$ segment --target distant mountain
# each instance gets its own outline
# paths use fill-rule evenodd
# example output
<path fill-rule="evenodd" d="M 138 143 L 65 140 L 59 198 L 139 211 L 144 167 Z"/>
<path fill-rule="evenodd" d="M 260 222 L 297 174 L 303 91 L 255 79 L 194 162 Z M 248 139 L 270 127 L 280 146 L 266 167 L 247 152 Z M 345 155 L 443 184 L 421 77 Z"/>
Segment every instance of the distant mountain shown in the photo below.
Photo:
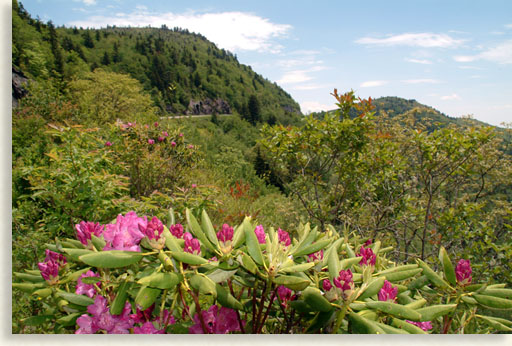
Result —
<path fill-rule="evenodd" d="M 145 90 L 150 93 L 156 105 L 166 112 L 177 114 L 192 114 L 217 112 L 247 114 L 251 95 L 259 101 L 261 120 L 271 122 L 289 122 L 290 118 L 297 118 L 301 115 L 299 106 L 285 90 L 252 70 L 250 66 L 240 64 L 236 56 L 230 52 L 219 48 L 203 36 L 180 28 L 169 28 L 164 25 L 160 28 L 129 28 L 109 27 L 102 29 L 93 29 L 56 27 L 50 22 L 45 23 L 31 17 L 22 4 L 14 0 L 12 13 L 13 35 L 12 61 L 14 66 L 34 80 L 52 78 L 63 81 L 61 89 L 65 89 L 66 82 L 98 67 L 108 71 L 128 74 L 141 82 Z"/>

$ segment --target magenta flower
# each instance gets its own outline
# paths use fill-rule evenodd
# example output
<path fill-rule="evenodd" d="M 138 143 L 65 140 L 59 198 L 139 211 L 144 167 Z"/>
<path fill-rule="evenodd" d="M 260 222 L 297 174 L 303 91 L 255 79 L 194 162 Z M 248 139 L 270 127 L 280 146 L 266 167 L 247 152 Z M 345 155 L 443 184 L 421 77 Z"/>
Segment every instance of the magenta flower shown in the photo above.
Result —
<path fill-rule="evenodd" d="M 172 141 L 171 144 L 172 147 L 175 147 L 176 146 L 176 142 Z"/>
<path fill-rule="evenodd" d="M 364 244 L 364 246 L 368 246 L 372 244 L 372 239 L 368 239 Z"/>
<path fill-rule="evenodd" d="M 193 149 L 195 147 L 191 144 L 189 145 L 188 146 L 189 149 Z"/>
<path fill-rule="evenodd" d="M 182 225 L 180 224 L 173 224 L 175 225 L 171 225 L 170 232 L 174 237 L 179 238 L 183 238 L 184 230 Z"/>
<path fill-rule="evenodd" d="M 183 137 L 184 136 L 183 133 L 179 133 L 179 137 Z"/>
<path fill-rule="evenodd" d="M 184 247 L 184 251 L 193 254 L 200 255 L 201 250 L 200 248 L 200 244 L 198 239 L 193 238 L 192 234 L 188 232 L 186 232 L 183 237 L 185 241 Z"/>
<path fill-rule="evenodd" d="M 148 144 L 152 145 L 153 144 L 156 142 L 152 139 L 148 139 Z"/>
<path fill-rule="evenodd" d="M 112 142 L 108 141 L 107 142 L 106 141 L 104 145 L 107 147 L 108 147 L 112 146 Z"/>
<path fill-rule="evenodd" d="M 197 184 L 191 184 L 191 188 L 197 188 Z"/>
<path fill-rule="evenodd" d="M 168 137 L 169 135 L 167 131 L 163 131 L 162 134 L 164 137 Z"/>
<path fill-rule="evenodd" d="M 323 254 L 324 256 L 323 250 L 321 250 L 314 253 L 308 255 L 308 262 L 310 262 L 321 261 L 323 258 Z"/>
<path fill-rule="evenodd" d="M 99 274 L 93 272 L 93 271 L 89 270 L 78 278 L 75 293 L 78 294 L 84 294 L 91 298 L 93 298 L 97 293 L 97 292 L 93 284 L 86 284 L 82 282 L 82 278 L 89 277 L 100 277 Z M 98 288 L 101 284 L 102 283 L 97 283 Z"/>
<path fill-rule="evenodd" d="M 163 224 L 157 217 L 153 217 L 146 225 L 142 224 L 138 225 L 139 230 L 147 237 L 151 240 L 158 240 L 161 236 L 162 233 L 164 229 Z"/>
<path fill-rule="evenodd" d="M 108 308 L 107 300 L 98 294 L 95 298 L 94 304 L 88 305 L 87 310 L 90 315 L 85 314 L 80 317 L 76 321 L 79 327 L 75 334 L 92 334 L 102 330 L 110 334 L 129 334 L 129 329 L 132 328 L 134 323 L 130 316 L 131 308 L 130 303 L 126 302 L 124 309 L 120 315 L 111 315 Z"/>
<path fill-rule="evenodd" d="M 257 225 L 254 231 L 257 237 L 259 245 L 260 244 L 264 244 L 266 243 L 265 238 L 265 233 L 264 229 L 262 225 Z"/>
<path fill-rule="evenodd" d="M 158 141 L 163 142 L 164 141 L 164 137 L 160 136 L 158 137 Z"/>
<path fill-rule="evenodd" d="M 131 314 L 130 317 L 134 322 L 135 323 L 144 323 L 152 320 L 152 314 L 156 304 L 152 304 L 151 306 L 144 310 L 141 310 L 139 306 L 137 304 L 136 312 L 135 314 Z"/>
<path fill-rule="evenodd" d="M 59 268 L 64 266 L 67 262 L 66 258 L 61 254 L 54 252 L 48 249 L 46 249 L 45 252 L 45 262 L 48 262 L 52 261 L 57 263 L 59 267 Z"/>
<path fill-rule="evenodd" d="M 104 226 L 98 223 L 81 221 L 80 223 L 75 225 L 76 232 L 77 238 L 82 244 L 86 245 L 90 245 L 91 235 L 93 234 L 98 237 L 100 237 L 104 230 Z"/>
<path fill-rule="evenodd" d="M 347 291 L 352 290 L 353 286 L 354 286 L 353 279 L 353 275 L 350 269 L 346 269 L 348 270 L 341 270 L 338 277 L 333 278 L 333 281 L 334 285 L 343 291 Z"/>
<path fill-rule="evenodd" d="M 285 231 L 279 228 L 278 231 L 278 238 L 279 242 L 286 246 L 288 246 L 291 244 L 291 240 L 289 235 L 288 232 Z"/>
<path fill-rule="evenodd" d="M 330 281 L 331 280 L 326 279 L 325 280 L 324 279 L 322 283 L 322 287 L 325 293 L 326 292 L 327 292 L 331 290 L 332 289 L 332 285 Z"/>
<path fill-rule="evenodd" d="M 59 264 L 56 262 L 52 261 L 48 261 L 46 262 L 42 262 L 38 263 L 38 267 L 41 273 L 41 275 L 49 284 L 53 284 L 57 283 L 59 276 Z"/>
<path fill-rule="evenodd" d="M 398 287 L 397 286 L 393 287 L 389 281 L 385 280 L 384 284 L 380 291 L 379 290 L 378 297 L 379 301 L 388 301 L 395 302 L 398 291 Z"/>
<path fill-rule="evenodd" d="M 360 260 L 360 265 L 375 265 L 376 261 L 376 256 L 371 248 L 369 248 L 365 249 L 363 245 L 360 249 L 358 256 L 362 257 L 361 262 Z"/>
<path fill-rule="evenodd" d="M 234 232 L 233 228 L 231 227 L 227 224 L 223 224 L 222 228 L 223 229 L 218 232 L 217 231 L 217 236 L 218 240 L 224 243 L 228 241 L 232 241 Z"/>
<path fill-rule="evenodd" d="M 287 307 L 287 303 L 292 300 L 292 290 L 282 285 L 280 287 L 279 285 L 277 292 L 281 301 L 281 304 L 284 306 L 282 307 Z"/>
<path fill-rule="evenodd" d="M 457 282 L 461 285 L 466 285 L 472 282 L 472 270 L 471 265 L 469 260 L 461 259 L 456 266 L 455 271 Z"/>
<path fill-rule="evenodd" d="M 156 329 L 153 323 L 148 321 L 144 323 L 141 327 L 134 327 L 133 329 L 133 333 L 136 334 L 164 334 L 166 330 L 162 329 Z"/>
<path fill-rule="evenodd" d="M 408 320 L 404 320 L 407 322 L 416 326 L 420 328 L 424 331 L 427 331 L 433 328 L 431 322 L 432 321 L 422 322 L 416 322 Z"/>
<path fill-rule="evenodd" d="M 206 330 L 208 334 L 226 334 L 230 332 L 240 331 L 240 327 L 236 313 L 233 309 L 222 307 L 218 309 L 217 305 L 213 305 L 206 311 L 200 311 L 206 326 Z M 194 325 L 188 329 L 191 334 L 203 334 L 204 332 L 197 312 L 194 317 L 195 326 Z"/>
<path fill-rule="evenodd" d="M 116 250 L 135 251 L 140 252 L 140 248 L 139 244 L 141 240 L 145 235 L 140 230 L 138 226 L 147 227 L 147 218 L 138 217 L 134 211 L 130 211 L 125 216 L 119 215 L 118 216 L 115 224 L 109 224 L 105 226 L 105 230 L 103 232 L 103 236 L 106 242 L 106 245 L 103 250 Z"/>
<path fill-rule="evenodd" d="M 120 126 L 124 129 L 130 128 L 135 126 L 136 122 L 133 123 L 129 122 L 127 124 L 123 124 Z"/>
<path fill-rule="evenodd" d="M 154 124 L 155 127 L 158 127 L 159 125 L 158 121 L 157 123 L 156 121 Z"/>

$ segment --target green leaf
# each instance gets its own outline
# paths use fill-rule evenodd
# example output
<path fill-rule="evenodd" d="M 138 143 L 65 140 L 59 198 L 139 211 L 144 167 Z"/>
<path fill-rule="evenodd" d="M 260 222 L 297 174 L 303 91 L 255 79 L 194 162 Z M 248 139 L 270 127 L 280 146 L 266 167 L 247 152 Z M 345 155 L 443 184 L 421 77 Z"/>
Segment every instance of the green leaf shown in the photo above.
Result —
<path fill-rule="evenodd" d="M 13 283 L 12 286 L 15 289 L 28 293 L 33 293 L 35 290 L 43 288 L 48 285 L 44 282 L 41 283 Z"/>
<path fill-rule="evenodd" d="M 368 319 L 353 312 L 349 312 L 349 318 L 352 324 L 352 332 L 358 334 L 385 334 L 384 330 L 378 325 L 373 321 Z"/>
<path fill-rule="evenodd" d="M 161 291 L 160 289 L 152 288 L 146 286 L 142 286 L 138 292 L 138 293 L 135 298 L 135 303 L 139 305 L 140 305 L 141 309 L 144 310 L 148 308 L 155 302 L 159 295 L 160 295 Z"/>
<path fill-rule="evenodd" d="M 379 301 L 375 301 L 373 302 L 366 302 L 366 304 L 369 308 L 378 310 L 399 318 L 403 318 L 414 321 L 418 321 L 421 317 L 421 314 L 414 310 L 401 305 L 396 303 Z"/>
<path fill-rule="evenodd" d="M 403 306 L 405 306 L 412 309 L 418 309 L 422 307 L 427 303 L 426 299 L 422 298 L 415 300 L 405 305 Z"/>
<path fill-rule="evenodd" d="M 256 235 L 254 231 L 254 227 L 252 226 L 248 217 L 246 217 L 243 222 L 243 225 L 248 253 L 258 265 L 263 265 L 263 258 L 259 242 Z"/>
<path fill-rule="evenodd" d="M 310 285 L 311 281 L 307 279 L 298 277 L 296 276 L 289 276 L 282 275 L 275 277 L 273 280 L 275 284 L 279 285 L 283 285 L 291 289 L 296 291 L 300 291 L 304 289 Z"/>
<path fill-rule="evenodd" d="M 454 268 L 452 263 L 445 248 L 441 246 L 439 254 L 439 259 L 443 267 L 443 272 L 446 280 L 453 285 L 456 285 L 456 277 Z"/>
<path fill-rule="evenodd" d="M 423 308 L 416 310 L 417 312 L 421 314 L 421 319 L 418 321 L 424 322 L 431 321 L 437 318 L 438 317 L 446 315 L 454 310 L 457 306 L 457 304 L 448 304 L 444 305 L 434 305 Z"/>
<path fill-rule="evenodd" d="M 352 258 L 349 258 L 341 260 L 339 264 L 339 268 L 340 270 L 344 270 L 347 268 L 349 268 L 353 266 L 351 265 L 357 264 L 361 261 L 361 257 L 356 257 Z"/>
<path fill-rule="evenodd" d="M 308 262 L 310 263 L 305 263 L 294 265 L 288 267 L 282 268 L 279 271 L 279 273 L 290 273 L 303 272 L 315 266 L 315 263 L 313 262 Z"/>
<path fill-rule="evenodd" d="M 186 263 L 192 265 L 200 265 L 208 263 L 208 261 L 202 257 L 197 255 L 185 252 L 173 252 L 171 253 L 172 257 L 181 262 Z"/>
<path fill-rule="evenodd" d="M 88 306 L 94 303 L 94 300 L 84 295 L 78 295 L 78 294 L 61 291 L 60 291 L 56 294 L 67 301 L 77 305 L 84 306 Z"/>
<path fill-rule="evenodd" d="M 310 244 L 306 246 L 302 246 L 298 248 L 296 252 L 291 254 L 295 257 L 297 257 L 314 253 L 320 250 L 325 248 L 331 241 L 331 239 L 323 239 L 325 240 L 320 240 L 312 244 Z"/>
<path fill-rule="evenodd" d="M 385 278 L 386 277 L 379 277 L 370 282 L 366 289 L 365 289 L 359 297 L 358 300 L 363 300 L 367 298 L 369 298 L 378 293 L 384 284 Z"/>
<path fill-rule="evenodd" d="M 389 281 L 393 283 L 407 279 L 412 277 L 422 272 L 424 270 L 421 268 L 415 268 L 417 269 L 412 269 L 408 270 L 393 272 L 385 274 L 385 278 Z"/>
<path fill-rule="evenodd" d="M 476 315 L 476 316 L 484 321 L 490 326 L 499 331 L 510 332 L 512 332 L 512 328 L 511 328 L 503 323 L 502 322 L 503 319 L 499 319 L 492 317 L 488 316 Z"/>
<path fill-rule="evenodd" d="M 220 247 L 219 242 L 217 236 L 210 219 L 205 210 L 203 208 L 201 215 L 202 227 L 211 243 L 215 245 L 220 251 Z"/>
<path fill-rule="evenodd" d="M 249 255 L 248 255 L 244 253 L 241 256 L 241 263 L 243 267 L 244 268 L 252 274 L 256 275 L 257 273 L 258 275 L 258 268 L 256 264 Z"/>
<path fill-rule="evenodd" d="M 508 299 L 512 299 L 512 289 L 498 288 L 494 289 L 488 288 L 481 292 L 483 295 L 487 295 L 496 297 Z"/>
<path fill-rule="evenodd" d="M 141 285 L 150 287 L 155 288 L 164 289 L 168 289 L 168 290 L 173 288 L 181 281 L 179 276 L 174 273 L 164 273 L 160 272 L 158 273 L 154 273 L 139 280 L 137 283 Z"/>
<path fill-rule="evenodd" d="M 105 251 L 83 255 L 78 258 L 83 262 L 89 265 L 99 268 L 118 268 L 125 267 L 138 262 L 142 259 L 143 255 L 139 252 L 124 251 L 116 250 L 109 251 Z"/>
<path fill-rule="evenodd" d="M 46 298 L 51 295 L 53 291 L 52 288 L 41 288 L 43 289 L 39 289 L 33 292 L 32 294 L 37 296 L 41 298 L 42 299 Z"/>
<path fill-rule="evenodd" d="M 27 281 L 34 283 L 41 283 L 45 281 L 43 277 L 39 274 L 40 275 L 36 275 L 24 273 L 13 272 L 14 276 L 22 280 Z"/>
<path fill-rule="evenodd" d="M 101 237 L 101 238 L 96 236 L 93 234 L 91 234 L 91 241 L 93 245 L 98 251 L 102 251 L 106 244 L 105 240 Z"/>
<path fill-rule="evenodd" d="M 237 271 L 238 270 L 232 270 L 228 271 L 220 269 L 216 269 L 211 273 L 207 275 L 212 281 L 216 283 L 220 283 L 225 281 L 232 277 Z"/>
<path fill-rule="evenodd" d="M 76 320 L 83 314 L 80 312 L 76 312 L 78 313 L 73 313 L 62 317 L 56 320 L 56 323 L 66 327 L 70 326 L 74 326 L 76 324 Z"/>
<path fill-rule="evenodd" d="M 376 325 L 380 327 L 386 334 L 410 334 L 406 330 L 393 327 L 383 323 L 375 321 Z"/>
<path fill-rule="evenodd" d="M 327 312 L 333 309 L 331 303 L 324 297 L 319 289 L 312 287 L 307 287 L 302 294 L 305 302 L 310 306 L 312 310 L 317 311 Z"/>
<path fill-rule="evenodd" d="M 86 273 L 87 272 L 92 268 L 88 267 L 75 272 L 70 273 L 63 278 L 60 282 L 62 284 L 70 282 L 76 282 L 81 275 Z"/>
<path fill-rule="evenodd" d="M 110 308 L 110 313 L 113 315 L 117 315 L 121 314 L 125 306 L 125 303 L 127 299 L 128 293 L 128 289 L 131 287 L 132 283 L 127 280 L 124 280 L 120 285 L 117 291 L 116 297 L 115 298 Z"/>
<path fill-rule="evenodd" d="M 485 295 L 481 294 L 473 294 L 472 297 L 480 304 L 487 307 L 495 309 L 506 310 L 512 309 L 512 300 L 502 298 L 498 297 Z"/>
<path fill-rule="evenodd" d="M 93 251 L 86 249 L 80 249 L 66 248 L 61 249 L 68 255 L 67 257 L 72 259 L 75 261 L 79 261 L 79 258 L 80 256 L 94 253 Z"/>
<path fill-rule="evenodd" d="M 429 281 L 429 279 L 424 275 L 423 275 L 418 278 L 414 280 L 408 285 L 408 289 L 411 290 L 419 289 L 426 285 Z"/>
<path fill-rule="evenodd" d="M 169 217 L 169 223 L 168 228 L 169 228 L 173 225 L 175 224 L 175 217 L 173 208 L 169 208 L 169 213 L 168 211 Z"/>
<path fill-rule="evenodd" d="M 333 251 L 329 254 L 328 263 L 327 261 L 329 277 L 332 282 L 332 279 L 339 276 L 340 269 L 339 267 L 340 261 L 339 263 L 338 255 L 337 251 Z"/>
<path fill-rule="evenodd" d="M 309 327 L 307 328 L 306 333 L 314 333 L 320 329 L 326 326 L 331 319 L 334 313 L 334 311 L 329 311 L 327 312 L 318 312 Z"/>
<path fill-rule="evenodd" d="M 53 315 L 39 315 L 35 316 L 32 316 L 25 319 L 21 320 L 22 324 L 28 326 L 38 326 L 55 318 L 55 316 Z"/>
<path fill-rule="evenodd" d="M 232 245 L 234 249 L 238 248 L 245 240 L 245 234 L 244 229 L 242 225 L 240 225 L 234 229 L 234 234 L 233 238 Z"/>
<path fill-rule="evenodd" d="M 193 275 L 190 279 L 190 285 L 201 294 L 212 295 L 215 297 L 217 293 L 216 286 L 216 284 L 209 278 L 203 274 L 199 273 Z"/>
<path fill-rule="evenodd" d="M 407 264 L 409 265 L 404 265 L 391 268 L 378 272 L 373 275 L 378 276 L 380 276 L 385 275 L 389 273 L 392 273 L 401 271 L 405 271 L 418 268 L 418 265 L 416 264 Z"/>
<path fill-rule="evenodd" d="M 411 334 L 429 334 L 420 328 L 412 324 L 402 320 L 395 318 L 393 318 L 392 323 L 395 327 L 401 328 Z"/>
<path fill-rule="evenodd" d="M 204 246 L 213 251 L 215 251 L 215 249 L 211 242 L 208 239 L 206 235 L 203 231 L 197 220 L 190 210 L 187 207 L 186 212 L 186 217 L 188 225 L 191 231 L 195 237 L 199 239 L 199 240 Z"/>
<path fill-rule="evenodd" d="M 243 310 L 243 305 L 230 294 L 227 289 L 226 289 L 222 286 L 218 284 L 215 285 L 216 289 L 217 299 L 220 304 L 225 307 L 237 310 Z"/>
<path fill-rule="evenodd" d="M 449 284 L 445 281 L 435 272 L 424 262 L 420 259 L 417 259 L 418 264 L 423 270 L 423 274 L 436 286 L 441 288 L 445 288 L 449 287 Z"/>

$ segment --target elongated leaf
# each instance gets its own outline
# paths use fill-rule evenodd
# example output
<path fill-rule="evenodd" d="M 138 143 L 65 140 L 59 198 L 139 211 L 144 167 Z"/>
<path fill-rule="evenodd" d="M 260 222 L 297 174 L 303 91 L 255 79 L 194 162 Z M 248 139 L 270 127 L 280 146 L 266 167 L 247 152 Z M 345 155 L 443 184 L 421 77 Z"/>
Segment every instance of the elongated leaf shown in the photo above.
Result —
<path fill-rule="evenodd" d="M 172 257 L 181 262 L 186 263 L 192 265 L 200 265 L 208 263 L 208 261 L 202 257 L 197 255 L 185 252 L 172 252 Z"/>
<path fill-rule="evenodd" d="M 125 301 L 126 303 L 128 290 L 131 286 L 131 281 L 130 283 L 128 280 L 124 280 L 120 285 L 117 291 L 117 293 L 115 298 L 110 308 L 110 313 L 113 315 L 117 315 L 121 314 L 125 306 Z"/>
<path fill-rule="evenodd" d="M 327 261 L 328 267 L 329 278 L 332 280 L 332 279 L 339 276 L 339 272 L 340 272 L 338 255 L 337 251 L 332 251 L 329 255 L 328 262 Z"/>
<path fill-rule="evenodd" d="M 162 291 L 159 289 L 142 286 L 139 291 L 136 297 L 135 298 L 135 303 L 139 305 L 140 305 L 141 309 L 144 310 L 150 307 L 156 300 Z"/>
<path fill-rule="evenodd" d="M 42 283 L 13 283 L 12 286 L 15 289 L 28 293 L 33 293 L 35 290 L 43 288 L 47 286 L 45 282 L 40 282 Z"/>
<path fill-rule="evenodd" d="M 144 286 L 155 288 L 164 289 L 168 289 L 168 290 L 173 288 L 181 281 L 179 276 L 174 273 L 165 273 L 159 272 L 161 273 L 154 273 L 139 280 L 138 279 L 138 283 Z"/>
<path fill-rule="evenodd" d="M 353 333 L 370 334 L 385 334 L 384 330 L 378 325 L 373 321 L 365 318 L 354 312 L 349 312 L 349 318 L 352 324 L 352 329 Z"/>
<path fill-rule="evenodd" d="M 340 270 L 344 270 L 348 268 L 352 267 L 352 265 L 357 264 L 361 261 L 361 257 L 353 257 L 355 258 L 350 258 L 344 259 L 340 261 L 339 268 Z"/>
<path fill-rule="evenodd" d="M 77 318 L 81 316 L 83 314 L 81 312 L 77 312 L 62 317 L 56 320 L 56 324 L 57 323 L 63 326 L 72 326 L 76 324 L 76 322 Z"/>
<path fill-rule="evenodd" d="M 451 312 L 455 309 L 457 305 L 455 304 L 447 304 L 445 305 L 434 305 L 423 308 L 416 310 L 417 312 L 421 314 L 421 319 L 418 321 L 424 322 L 431 321 L 437 318 L 438 317 L 443 316 Z"/>
<path fill-rule="evenodd" d="M 436 286 L 441 288 L 445 288 L 449 287 L 449 284 L 445 281 L 435 272 L 424 262 L 421 259 L 417 259 L 418 264 L 423 270 L 423 274 Z"/>
<path fill-rule="evenodd" d="M 326 312 L 318 312 L 310 325 L 306 331 L 306 333 L 314 333 L 328 324 L 333 316 L 334 312 L 335 311 L 330 311 Z"/>
<path fill-rule="evenodd" d="M 52 288 L 42 288 L 33 292 L 32 294 L 37 296 L 41 298 L 42 299 L 46 298 L 51 295 L 53 291 Z"/>
<path fill-rule="evenodd" d="M 88 272 L 88 271 L 92 268 L 88 267 L 75 272 L 70 273 L 59 281 L 61 282 L 59 283 L 64 284 L 70 282 L 76 282 L 80 276 Z"/>
<path fill-rule="evenodd" d="M 456 277 L 454 268 L 452 263 L 445 248 L 441 246 L 439 254 L 439 259 L 443 267 L 443 271 L 445 279 L 450 283 L 453 285 L 456 285 Z"/>
<path fill-rule="evenodd" d="M 205 210 L 202 210 L 201 216 L 202 226 L 203 229 L 211 243 L 218 248 L 219 248 L 219 242 L 215 231 L 211 221 Z"/>
<path fill-rule="evenodd" d="M 389 273 L 392 273 L 400 271 L 404 271 L 418 268 L 418 264 L 407 264 L 409 265 L 404 265 L 391 268 L 378 272 L 373 275 L 378 276 L 380 276 L 385 275 Z"/>
<path fill-rule="evenodd" d="M 242 225 L 240 225 L 234 229 L 234 234 L 233 238 L 232 245 L 234 249 L 238 248 L 245 240 L 245 234 L 244 229 Z"/>
<path fill-rule="evenodd" d="M 498 288 L 493 289 L 491 288 L 487 288 L 481 292 L 483 295 L 487 295 L 502 298 L 508 299 L 512 299 L 512 289 Z"/>
<path fill-rule="evenodd" d="M 58 291 L 60 292 L 57 292 L 57 295 L 61 297 L 67 301 L 77 305 L 84 306 L 88 306 L 94 303 L 94 299 L 87 297 L 89 296 L 74 294 L 76 293 L 70 293 L 62 291 Z"/>
<path fill-rule="evenodd" d="M 412 277 L 422 272 L 424 270 L 421 268 L 415 268 L 417 269 L 412 269 L 408 270 L 393 272 L 385 274 L 386 279 L 391 282 L 393 283 L 407 279 Z"/>
<path fill-rule="evenodd" d="M 313 267 L 315 264 L 314 262 L 310 262 L 308 263 L 304 263 L 296 265 L 294 265 L 284 268 L 282 268 L 278 271 L 281 273 L 290 273 L 303 272 Z"/>
<path fill-rule="evenodd" d="M 32 316 L 22 320 L 21 322 L 25 325 L 28 326 L 38 326 L 46 322 L 53 320 L 56 317 L 53 315 L 38 315 L 36 316 Z"/>
<path fill-rule="evenodd" d="M 93 234 L 91 236 L 91 241 L 93 245 L 98 251 L 102 251 L 106 245 L 106 244 L 105 240 L 101 237 L 98 237 Z"/>
<path fill-rule="evenodd" d="M 427 303 L 426 299 L 422 298 L 415 300 L 405 305 L 407 307 L 413 309 L 418 309 L 422 307 Z"/>
<path fill-rule="evenodd" d="M 333 308 L 330 302 L 324 297 L 319 289 L 312 287 L 307 287 L 302 294 L 305 302 L 310 306 L 312 310 L 317 311 L 327 312 L 332 310 Z"/>
<path fill-rule="evenodd" d="M 420 328 L 412 324 L 402 320 L 395 318 L 393 318 L 392 323 L 393 325 L 406 331 L 411 334 L 429 334 Z"/>
<path fill-rule="evenodd" d="M 212 244 L 208 239 L 208 238 L 202 229 L 197 220 L 190 210 L 187 207 L 186 212 L 186 217 L 189 228 L 195 237 L 199 239 L 199 240 L 204 246 L 213 251 L 215 251 L 215 247 Z"/>
<path fill-rule="evenodd" d="M 376 302 L 366 302 L 366 305 L 370 308 L 378 310 L 399 318 L 402 318 L 414 321 L 418 321 L 421 317 L 420 313 L 414 310 L 398 304 L 390 302 L 374 301 Z"/>
<path fill-rule="evenodd" d="M 203 294 L 211 295 L 216 296 L 217 292 L 216 285 L 212 280 L 205 275 L 200 273 L 197 273 L 192 276 L 190 280 L 190 285 L 200 293 Z"/>
<path fill-rule="evenodd" d="M 408 285 L 408 289 L 411 290 L 419 289 L 426 285 L 429 281 L 429 279 L 424 275 L 423 275 L 418 278 L 414 280 Z"/>
<path fill-rule="evenodd" d="M 485 295 L 481 294 L 473 294 L 472 297 L 480 304 L 487 307 L 497 309 L 507 310 L 512 309 L 512 300 L 502 298 L 498 297 Z"/>
<path fill-rule="evenodd" d="M 36 275 L 25 273 L 23 273 L 13 272 L 14 276 L 22 280 L 34 283 L 41 283 L 45 281 L 43 277 L 39 274 L 40 275 Z"/>
<path fill-rule="evenodd" d="M 492 317 L 479 315 L 475 315 L 481 319 L 489 325 L 499 331 L 510 332 L 512 332 L 512 328 L 502 323 L 501 319 L 497 319 Z"/>
<path fill-rule="evenodd" d="M 363 300 L 372 296 L 378 294 L 378 293 L 384 284 L 385 278 L 386 277 L 380 277 L 375 279 L 372 282 L 371 281 L 367 287 L 359 297 L 358 300 Z"/>
<path fill-rule="evenodd" d="M 243 267 L 244 268 L 248 271 L 253 274 L 257 274 L 258 273 L 258 269 L 256 264 L 248 254 L 243 253 L 241 257 L 241 263 Z"/>
<path fill-rule="evenodd" d="M 125 267 L 138 262 L 142 259 L 142 254 L 138 252 L 113 250 L 109 251 L 106 251 L 88 254 L 79 256 L 79 259 L 83 262 L 89 265 L 99 268 L 116 268 Z"/>
<path fill-rule="evenodd" d="M 251 224 L 248 217 L 246 217 L 243 222 L 243 225 L 248 253 L 257 264 L 263 265 L 263 257 L 259 243 L 257 237 Z"/>
<path fill-rule="evenodd" d="M 173 208 L 169 208 L 168 215 L 169 215 L 169 219 L 168 223 L 169 221 L 168 228 L 169 228 L 173 225 L 175 224 L 175 217 Z"/>
<path fill-rule="evenodd" d="M 324 257 L 322 262 L 322 266 L 326 265 L 328 263 L 328 259 L 332 251 L 338 253 L 339 246 L 340 246 L 343 239 L 339 239 L 337 240 L 329 246 L 328 246 L 326 251 L 324 253 Z"/>
<path fill-rule="evenodd" d="M 323 249 L 328 245 L 330 244 L 331 240 L 329 239 L 324 239 L 316 242 L 312 244 L 310 244 L 306 246 L 301 246 L 300 249 L 299 247 L 295 253 L 291 253 L 296 257 L 311 254 Z"/>
<path fill-rule="evenodd" d="M 237 271 L 236 269 L 234 270 L 228 270 L 228 271 L 220 269 L 216 269 L 211 273 L 206 275 L 215 283 L 220 283 L 225 281 L 232 277 Z"/>
<path fill-rule="evenodd" d="M 243 305 L 231 295 L 229 291 L 225 288 L 218 284 L 215 285 L 216 289 L 217 299 L 220 304 L 225 307 L 237 310 L 243 310 Z"/>
<path fill-rule="evenodd" d="M 380 327 L 386 334 L 410 334 L 406 330 L 393 327 L 383 323 L 375 321 L 376 325 Z"/>
<path fill-rule="evenodd" d="M 66 248 L 61 249 L 69 256 L 66 257 L 70 258 L 75 261 L 79 261 L 79 257 L 83 255 L 94 253 L 93 251 L 86 249 L 82 249 Z"/>
<path fill-rule="evenodd" d="M 283 285 L 291 289 L 296 291 L 300 291 L 304 289 L 310 285 L 311 284 L 310 280 L 303 278 L 295 276 L 285 275 L 276 276 L 273 280 L 275 284 L 279 285 Z"/>

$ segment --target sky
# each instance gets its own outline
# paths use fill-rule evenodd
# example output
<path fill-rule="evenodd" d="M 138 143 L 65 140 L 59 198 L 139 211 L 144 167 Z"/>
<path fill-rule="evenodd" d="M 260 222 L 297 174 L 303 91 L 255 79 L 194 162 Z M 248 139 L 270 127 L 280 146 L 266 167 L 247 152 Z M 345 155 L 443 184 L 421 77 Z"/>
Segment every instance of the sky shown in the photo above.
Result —
<path fill-rule="evenodd" d="M 335 88 L 340 92 L 354 90 L 359 97 L 395 96 L 416 100 L 453 117 L 470 116 L 490 124 L 512 123 L 512 0 L 487 0 L 483 1 L 461 0 L 391 0 L 339 1 L 267 0 L 250 1 L 240 0 L 149 1 L 133 0 L 26 0 L 21 2 L 31 15 L 58 25 L 99 28 L 107 25 L 160 27 L 163 23 L 172 28 L 176 26 L 200 33 L 218 46 L 236 54 L 240 62 L 251 66 L 253 70 L 284 88 L 300 105 L 303 113 L 334 109 L 334 99 L 330 94 Z"/>

